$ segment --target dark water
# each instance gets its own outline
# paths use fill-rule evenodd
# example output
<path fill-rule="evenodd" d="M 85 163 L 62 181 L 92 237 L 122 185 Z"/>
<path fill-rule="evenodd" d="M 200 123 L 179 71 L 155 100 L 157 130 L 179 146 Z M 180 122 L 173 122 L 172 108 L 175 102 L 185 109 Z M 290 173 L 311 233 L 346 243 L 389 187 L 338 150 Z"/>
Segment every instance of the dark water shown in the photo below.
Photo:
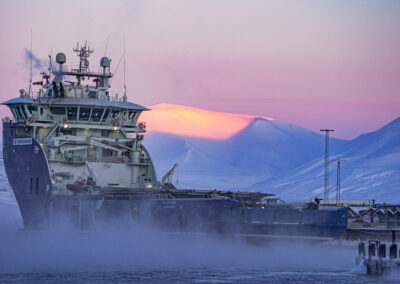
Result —
<path fill-rule="evenodd" d="M 318 244 L 284 243 L 267 243 L 262 246 L 216 239 L 183 239 L 168 236 L 134 235 L 109 235 L 103 236 L 93 235 L 85 236 L 61 233 L 44 235 L 20 234 L 3 236 L 0 246 L 0 282 L 13 283 L 127 283 L 165 282 L 230 283 L 254 283 L 258 282 L 277 283 L 367 283 L 388 283 L 397 277 L 383 279 L 367 277 L 360 268 L 355 270 L 354 260 L 356 247 L 352 245 L 333 243 Z"/>
<path fill-rule="evenodd" d="M 177 282 L 220 283 L 253 283 L 257 282 L 280 283 L 388 283 L 400 278 L 395 276 L 384 278 L 372 278 L 365 275 L 361 269 L 354 269 L 356 251 L 356 244 L 334 242 L 328 243 L 268 242 L 261 246 L 247 243 L 241 240 L 230 240 L 214 238 L 184 238 L 162 234 L 147 228 L 137 228 L 131 231 L 117 230 L 103 234 L 79 234 L 68 232 L 50 232 L 32 233 L 20 232 L 20 218 L 15 206 L 0 204 L 0 283 L 120 283 Z"/>
<path fill-rule="evenodd" d="M 376 278 L 344 272 L 271 272 L 252 270 L 244 270 L 212 269 L 206 267 L 197 269 L 169 270 L 141 271 L 133 272 L 90 272 L 38 273 L 16 274 L 4 274 L 0 275 L 0 281 L 7 283 L 132 283 L 147 283 L 151 282 L 176 283 L 279 283 L 377 283 L 396 283 L 395 280 L 388 278 Z"/>

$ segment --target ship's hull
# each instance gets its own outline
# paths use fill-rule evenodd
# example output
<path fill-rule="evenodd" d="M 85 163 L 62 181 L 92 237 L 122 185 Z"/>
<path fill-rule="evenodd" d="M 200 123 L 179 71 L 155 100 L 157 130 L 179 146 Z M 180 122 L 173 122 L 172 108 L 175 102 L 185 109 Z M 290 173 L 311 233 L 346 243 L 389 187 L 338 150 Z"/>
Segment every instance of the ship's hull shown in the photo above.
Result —
<path fill-rule="evenodd" d="M 17 124 L 12 124 L 3 122 L 3 157 L 4 165 L 7 177 L 20 209 L 21 214 L 25 228 L 44 228 L 48 227 L 49 221 L 50 200 L 52 195 L 52 185 L 49 172 L 49 168 L 46 157 L 41 148 L 41 146 L 34 138 L 16 134 L 16 128 Z"/>
<path fill-rule="evenodd" d="M 323 210 L 305 210 L 293 208 L 285 208 L 251 207 L 241 206 L 237 200 L 226 198 L 188 198 L 166 199 L 155 198 L 132 199 L 122 197 L 97 194 L 85 194 L 67 195 L 53 194 L 51 177 L 47 160 L 41 146 L 33 137 L 16 135 L 15 130 L 15 124 L 4 122 L 3 127 L 3 149 L 4 163 L 8 179 L 18 203 L 25 228 L 31 230 L 52 228 L 57 229 L 101 230 L 116 226 L 123 228 L 128 228 L 137 225 L 141 225 L 168 232 L 191 233 L 215 233 L 225 235 L 236 235 L 248 237 L 289 237 L 317 239 L 326 239 L 339 237 L 344 231 L 347 226 L 347 209 Z"/>

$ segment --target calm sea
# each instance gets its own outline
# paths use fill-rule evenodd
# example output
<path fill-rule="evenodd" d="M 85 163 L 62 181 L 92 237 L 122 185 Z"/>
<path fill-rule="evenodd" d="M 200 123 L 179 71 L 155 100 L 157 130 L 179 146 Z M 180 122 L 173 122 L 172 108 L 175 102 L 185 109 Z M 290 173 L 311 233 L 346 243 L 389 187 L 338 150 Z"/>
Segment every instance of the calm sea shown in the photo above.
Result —
<path fill-rule="evenodd" d="M 78 272 L 36 273 L 6 274 L 0 275 L 0 281 L 6 283 L 133 283 L 204 283 L 397 283 L 393 278 L 376 278 L 345 272 L 325 272 L 321 271 L 317 272 L 281 271 L 248 270 L 234 269 L 215 269 L 207 267 L 201 268 L 185 268 L 173 270 L 138 271 L 134 272 L 123 271 L 105 272 Z"/>
<path fill-rule="evenodd" d="M 185 238 L 163 235 L 156 231 L 135 229 L 131 231 L 117 230 L 103 234 L 81 234 L 66 232 L 54 232 L 26 233 L 19 230 L 22 226 L 18 210 L 15 205 L 0 204 L 0 282 L 5 283 L 142 283 L 154 282 L 173 283 L 185 282 L 198 283 L 255 283 L 259 282 L 270 283 L 388 283 L 400 279 L 397 275 L 386 278 L 375 278 L 366 276 L 360 267 L 354 267 L 358 244 L 350 243 L 330 242 L 326 243 L 272 242 L 261 245 L 255 245 L 239 240 L 231 240 L 212 238 Z"/>

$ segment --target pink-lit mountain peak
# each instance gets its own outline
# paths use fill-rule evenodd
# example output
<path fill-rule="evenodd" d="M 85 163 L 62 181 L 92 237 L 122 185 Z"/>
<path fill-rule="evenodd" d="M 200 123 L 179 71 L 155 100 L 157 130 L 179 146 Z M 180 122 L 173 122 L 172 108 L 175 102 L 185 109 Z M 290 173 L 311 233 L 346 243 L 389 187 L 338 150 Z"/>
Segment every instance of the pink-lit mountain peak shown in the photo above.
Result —
<path fill-rule="evenodd" d="M 260 118 L 259 116 L 239 114 L 218 112 L 174 104 L 161 103 L 154 105 L 148 107 L 152 110 L 142 114 L 142 119 L 147 122 L 149 132 L 160 132 L 173 134 L 183 136 L 195 137 L 219 140 L 227 139 L 246 127 L 253 122 L 256 118 Z M 260 117 L 269 120 L 274 120 L 268 117 Z"/>

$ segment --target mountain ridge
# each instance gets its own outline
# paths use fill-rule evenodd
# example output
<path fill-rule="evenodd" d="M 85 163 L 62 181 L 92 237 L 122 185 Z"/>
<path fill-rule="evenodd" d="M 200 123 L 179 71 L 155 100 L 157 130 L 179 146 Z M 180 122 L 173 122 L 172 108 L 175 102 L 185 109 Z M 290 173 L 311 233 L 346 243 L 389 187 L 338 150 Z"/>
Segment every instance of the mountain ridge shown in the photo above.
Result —
<path fill-rule="evenodd" d="M 340 157 L 342 161 L 341 165 L 341 196 L 345 199 L 375 199 L 384 202 L 400 202 L 400 197 L 398 193 L 400 192 L 400 143 L 400 118 L 397 118 L 379 129 L 359 136 L 345 145 L 342 149 L 331 156 L 330 163 L 330 185 L 331 197 L 335 197 L 335 191 L 337 174 L 336 173 L 337 161 Z M 285 198 L 294 200 L 301 199 L 310 199 L 314 197 L 322 197 L 323 193 L 323 182 L 324 173 L 323 156 L 292 170 L 288 173 L 275 179 L 266 179 L 247 188 L 248 190 L 267 189 Z"/>
<path fill-rule="evenodd" d="M 204 188 L 239 189 L 266 178 L 279 176 L 288 170 L 296 167 L 322 154 L 324 147 L 324 135 L 283 122 L 262 117 L 252 116 L 247 125 L 226 139 L 209 139 L 205 137 L 196 137 L 156 131 L 150 131 L 146 136 L 144 144 L 149 150 L 154 160 L 157 171 L 160 175 L 165 172 L 175 163 L 179 163 L 184 186 L 195 186 Z M 348 141 L 332 138 L 332 147 L 338 147 L 344 145 Z M 236 181 L 231 180 L 233 175 Z"/>

